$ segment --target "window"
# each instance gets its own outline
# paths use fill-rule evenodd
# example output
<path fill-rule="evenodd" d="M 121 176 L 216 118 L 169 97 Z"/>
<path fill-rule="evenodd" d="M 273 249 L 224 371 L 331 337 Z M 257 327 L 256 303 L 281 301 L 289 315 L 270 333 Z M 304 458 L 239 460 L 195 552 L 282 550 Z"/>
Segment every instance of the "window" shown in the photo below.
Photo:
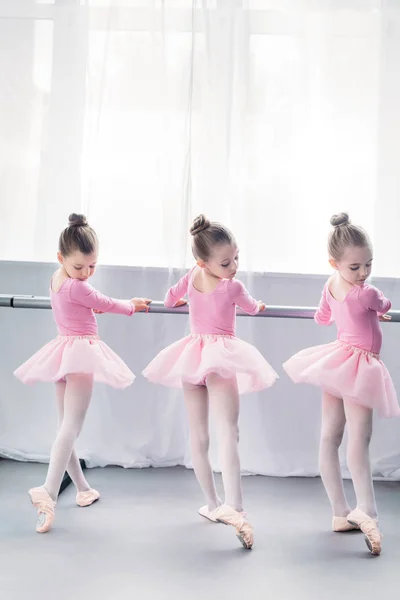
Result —
<path fill-rule="evenodd" d="M 53 37 L 53 25 L 52 20 L 0 19 L 0 62 L 1 84 L 0 107 L 0 191 L 3 231 L 0 237 L 0 259 L 17 260 L 32 259 L 34 255 L 36 221 L 39 215 L 37 210 L 43 150 L 45 146 L 48 126 L 51 88 Z"/>
<path fill-rule="evenodd" d="M 391 204 L 395 206 L 399 174 L 393 163 L 397 150 L 391 140 L 398 137 L 388 118 L 400 101 L 399 66 L 384 55 L 391 28 L 381 27 L 388 17 L 378 0 L 340 0 L 336 3 L 286 0 L 210 0 L 206 3 L 189 0 L 129 0 L 33 1 L 10 7 L 0 0 L 0 60 L 5 92 L 0 99 L 2 130 L 0 144 L 3 170 L 0 185 L 6 235 L 0 238 L 0 259 L 53 260 L 59 233 L 71 211 L 85 211 L 101 239 L 101 259 L 104 263 L 153 266 L 180 266 L 191 263 L 188 229 L 190 219 L 201 211 L 231 226 L 240 244 L 242 268 L 258 271 L 319 273 L 327 271 L 326 241 L 331 213 L 347 209 L 353 221 L 362 224 L 385 250 L 390 247 L 385 227 L 395 227 L 376 217 Z M 374 274 L 397 275 L 397 262 L 377 258 Z M 400 19 L 400 7 L 389 16 Z M 388 45 L 394 57 L 400 48 Z"/>

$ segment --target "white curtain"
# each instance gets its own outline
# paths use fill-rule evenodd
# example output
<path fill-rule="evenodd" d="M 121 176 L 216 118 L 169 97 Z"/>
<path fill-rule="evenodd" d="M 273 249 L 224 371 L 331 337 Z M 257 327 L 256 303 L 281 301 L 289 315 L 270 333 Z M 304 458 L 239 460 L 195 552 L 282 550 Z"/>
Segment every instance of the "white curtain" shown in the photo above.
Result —
<path fill-rule="evenodd" d="M 397 229 L 399 219 L 400 155 L 396 148 L 400 133 L 400 4 L 394 0 L 101 0 L 21 1 L 0 0 L 0 58 L 1 86 L 0 195 L 3 231 L 0 241 L 1 259 L 49 261 L 54 258 L 58 234 L 71 210 L 83 210 L 100 234 L 102 263 L 153 266 L 185 266 L 190 263 L 187 231 L 191 218 L 201 211 L 232 226 L 239 242 L 243 269 L 250 271 L 322 273 L 326 271 L 326 238 L 330 214 L 344 209 L 369 230 L 376 244 L 375 275 L 399 276 Z"/>
<path fill-rule="evenodd" d="M 122 391 L 99 385 L 95 386 L 93 400 L 77 448 L 78 453 L 91 466 L 120 465 L 124 467 L 166 467 L 176 465 L 191 466 L 187 424 L 181 390 L 150 384 L 139 374 L 159 350 L 188 333 L 188 318 L 181 315 L 138 314 L 130 318 L 113 315 L 102 315 L 98 318 L 100 335 L 127 363 L 137 377 L 133 385 Z M 240 317 L 237 323 L 237 333 L 240 338 L 254 344 L 278 372 L 280 378 L 273 387 L 260 393 L 241 397 L 240 422 L 240 452 L 242 469 L 247 473 L 278 476 L 314 476 L 318 474 L 318 450 L 320 426 L 320 390 L 312 386 L 293 384 L 283 371 L 281 364 L 301 348 L 329 342 L 334 339 L 334 329 L 318 327 L 313 321 Z M 26 387 L 12 375 L 13 370 L 56 334 L 51 311 L 0 308 L 0 455 L 20 460 L 47 461 L 57 426 L 57 419 L 54 386 L 44 383 Z M 252 276 L 251 289 L 257 298 L 263 298 L 272 304 L 288 305 L 295 302 L 302 306 L 312 306 L 318 298 L 324 281 L 324 276 L 309 276 L 272 274 Z M 121 298 L 144 291 L 154 298 L 161 297 L 171 280 L 168 269 L 155 269 L 102 267 L 95 274 L 94 285 L 104 292 Z M 400 419 L 376 419 L 371 448 L 371 459 L 374 476 L 400 480 Z M 45 294 L 54 265 L 35 263 L 0 263 L 0 290 L 7 289 L 19 293 Z M 398 349 L 398 323 L 384 325 L 384 344 L 382 357 L 392 375 L 396 387 L 400 392 L 400 359 Z M 395 306 L 400 306 L 400 280 L 378 281 L 383 292 L 394 301 Z M 215 470 L 219 468 L 217 448 L 212 435 L 211 459 Z M 342 456 L 343 473 L 347 473 L 344 447 Z M 174 279 L 180 275 L 175 270 Z"/>
<path fill-rule="evenodd" d="M 344 209 L 369 230 L 376 244 L 374 275 L 399 277 L 400 169 L 400 2 L 389 0 L 0 0 L 0 293 L 46 295 L 53 266 L 42 263 L 55 260 L 58 235 L 71 211 L 84 211 L 100 235 L 102 267 L 97 272 L 93 285 L 116 298 L 144 294 L 158 300 L 180 273 L 171 269 L 191 264 L 187 232 L 191 218 L 201 211 L 230 225 L 238 239 L 246 282 L 254 295 L 270 304 L 316 305 L 325 278 L 314 275 L 326 272 L 326 238 L 330 214 Z M 91 465 L 162 466 L 190 463 L 181 392 L 148 384 L 139 374 L 155 353 L 187 332 L 187 318 L 149 314 L 127 320 L 110 315 L 99 316 L 100 334 L 139 376 L 132 387 L 120 393 L 98 385 L 78 449 Z M 318 473 L 319 391 L 306 386 L 294 386 L 282 372 L 281 363 L 301 347 L 332 341 L 334 330 L 318 328 L 312 321 L 239 318 L 237 335 L 257 346 L 282 377 L 272 389 L 243 399 L 241 411 L 241 456 L 244 471 L 275 475 L 314 475 Z M 15 368 L 56 333 L 50 311 L 0 309 L 0 454 L 28 460 L 47 460 L 56 424 L 54 393 L 51 385 L 24 386 L 11 375 Z M 377 422 L 372 449 L 374 475 L 400 479 L 399 421 Z M 384 326 L 384 359 L 400 392 L 397 324 Z M 400 301 L 399 281 L 390 278 L 377 282 L 398 308 Z"/>

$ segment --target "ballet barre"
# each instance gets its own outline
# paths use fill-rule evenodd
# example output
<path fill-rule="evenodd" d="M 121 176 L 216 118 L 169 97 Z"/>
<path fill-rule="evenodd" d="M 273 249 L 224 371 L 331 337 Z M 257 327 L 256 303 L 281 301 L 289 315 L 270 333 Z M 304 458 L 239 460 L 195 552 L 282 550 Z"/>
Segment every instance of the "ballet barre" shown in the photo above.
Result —
<path fill-rule="evenodd" d="M 12 295 L 0 294 L 0 307 L 4 307 L 24 309 L 51 309 L 50 297 L 19 295 Z M 282 318 L 307 319 L 313 319 L 317 307 L 281 306 L 268 305 L 264 311 L 258 313 L 255 317 Z M 149 306 L 149 313 L 168 314 L 188 314 L 188 305 L 176 308 L 171 308 L 167 307 L 160 301 L 153 301 Z M 388 313 L 391 317 L 391 322 L 400 322 L 400 311 L 394 310 Z M 243 310 L 237 309 L 237 316 L 249 316 Z"/>

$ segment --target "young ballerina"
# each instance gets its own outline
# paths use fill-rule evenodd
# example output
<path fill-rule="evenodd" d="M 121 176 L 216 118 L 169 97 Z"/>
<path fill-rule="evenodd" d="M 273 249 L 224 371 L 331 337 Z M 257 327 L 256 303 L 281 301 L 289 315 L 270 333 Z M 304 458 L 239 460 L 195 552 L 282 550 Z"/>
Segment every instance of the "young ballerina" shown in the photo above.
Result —
<path fill-rule="evenodd" d="M 98 336 L 98 328 L 94 312 L 107 312 L 129 316 L 138 311 L 147 311 L 150 300 L 142 298 L 134 298 L 128 301 L 111 299 L 96 290 L 86 281 L 95 273 L 98 253 L 98 238 L 83 215 L 72 214 L 69 218 L 69 226 L 62 231 L 59 240 L 58 260 L 61 266 L 52 276 L 50 288 L 51 304 L 59 335 L 38 351 L 13 373 L 24 383 L 29 384 L 39 381 L 55 382 L 59 416 L 59 430 L 51 451 L 49 467 L 44 485 L 30 490 L 29 495 L 38 512 L 36 532 L 43 533 L 51 530 L 57 498 L 64 473 L 66 469 L 77 489 L 76 503 L 82 507 L 88 506 L 100 498 L 99 492 L 91 488 L 85 478 L 73 446 L 81 431 L 91 399 L 94 380 L 105 383 L 117 388 L 125 388 L 133 382 L 134 376 L 127 366 Z"/>
<path fill-rule="evenodd" d="M 176 307 L 185 304 L 184 296 L 188 295 L 191 329 L 191 334 L 161 351 L 146 368 L 142 374 L 152 382 L 175 387 L 183 387 L 185 402 L 189 420 L 192 461 L 195 473 L 205 496 L 207 504 L 199 509 L 199 514 L 214 522 L 221 522 L 234 526 L 238 537 L 246 549 L 253 546 L 253 530 L 243 511 L 238 443 L 239 394 L 261 390 L 272 385 L 278 376 L 255 347 L 235 337 L 236 305 L 252 316 L 265 309 L 265 305 L 251 297 L 242 283 L 234 278 L 238 268 L 238 249 L 232 233 L 221 224 L 208 221 L 203 214 L 195 219 L 190 231 L 193 237 L 192 250 L 197 263 L 166 295 L 165 306 Z M 221 468 L 225 494 L 224 505 L 218 497 L 208 455 L 209 441 L 209 404 L 213 411 L 216 423 Z"/>
<path fill-rule="evenodd" d="M 323 389 L 322 412 L 322 425 L 319 460 L 321 477 L 333 509 L 333 531 L 341 532 L 359 528 L 364 534 L 367 545 L 372 554 L 380 555 L 382 538 L 379 528 L 369 456 L 369 445 L 372 433 L 372 417 L 374 408 L 382 417 L 400 416 L 396 393 L 390 375 L 379 357 L 382 341 L 382 335 L 379 320 L 391 319 L 385 314 L 390 310 L 391 304 L 378 289 L 365 283 L 371 273 L 372 259 L 372 248 L 368 235 L 360 228 L 350 223 L 348 214 L 342 213 L 330 219 L 334 228 L 329 237 L 328 245 L 329 261 L 335 272 L 328 280 L 324 287 L 319 307 L 315 315 L 316 322 L 321 325 L 336 323 L 338 335 L 335 342 L 303 350 L 288 360 L 283 367 L 295 383 L 304 382 L 319 386 Z M 347 462 L 352 477 L 357 503 L 356 508 L 351 511 L 344 492 L 338 453 L 346 423 L 348 431 Z"/>

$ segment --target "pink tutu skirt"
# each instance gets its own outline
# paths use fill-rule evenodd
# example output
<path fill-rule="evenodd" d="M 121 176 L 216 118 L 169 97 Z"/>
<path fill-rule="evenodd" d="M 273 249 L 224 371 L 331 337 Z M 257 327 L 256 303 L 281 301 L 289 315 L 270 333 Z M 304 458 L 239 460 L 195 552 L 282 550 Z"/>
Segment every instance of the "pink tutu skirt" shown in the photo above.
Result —
<path fill-rule="evenodd" d="M 161 351 L 150 363 L 142 373 L 151 382 L 173 387 L 182 387 L 182 381 L 196 385 L 205 385 L 207 376 L 213 373 L 225 379 L 229 379 L 236 375 L 240 394 L 255 392 L 272 386 L 278 376 L 269 364 L 255 347 L 233 336 L 206 334 L 192 334 L 180 340 Z"/>
<path fill-rule="evenodd" d="M 320 387 L 325 391 L 337 397 L 347 399 L 359 404 L 378 411 L 379 416 L 388 417 L 400 416 L 400 411 L 394 386 L 390 375 L 383 362 L 379 359 L 379 355 L 372 353 L 337 340 L 334 342 L 305 349 L 290 358 L 283 366 L 286 372 L 295 383 L 309 383 Z"/>
<path fill-rule="evenodd" d="M 116 388 L 124 388 L 133 383 L 135 377 L 121 358 L 96 336 L 59 336 L 43 347 L 15 371 L 14 375 L 27 385 L 38 381 L 55 382 L 65 379 L 66 375 L 76 373 L 94 374 L 94 381 L 104 383 Z"/>

